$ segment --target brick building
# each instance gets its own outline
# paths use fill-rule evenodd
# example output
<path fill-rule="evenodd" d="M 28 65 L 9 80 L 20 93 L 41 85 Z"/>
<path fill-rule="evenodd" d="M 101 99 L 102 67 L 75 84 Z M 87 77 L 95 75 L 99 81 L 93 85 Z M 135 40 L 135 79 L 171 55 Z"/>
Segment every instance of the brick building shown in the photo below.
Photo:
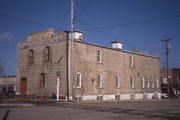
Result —
<path fill-rule="evenodd" d="M 115 41 L 112 44 L 112 48 L 106 47 L 99 45 L 84 42 L 82 39 L 82 33 L 78 31 L 73 32 L 74 38 L 73 47 L 70 39 L 72 34 L 66 31 L 58 33 L 54 33 L 54 29 L 50 28 L 50 29 L 45 30 L 29 34 L 26 40 L 17 43 L 17 87 L 20 93 L 33 94 L 47 96 L 51 94 L 56 92 L 56 82 L 57 76 L 60 80 L 60 86 L 59 84 L 60 95 L 74 100 L 117 100 L 140 99 L 146 99 L 161 98 L 161 92 L 159 75 L 160 71 L 159 58 L 156 56 L 135 52 L 127 51 L 122 49 L 122 43 Z M 68 68 L 68 60 L 70 64 L 71 69 Z M 58 71 L 59 76 L 56 75 Z M 71 57 L 67 56 L 71 54 Z"/>
<path fill-rule="evenodd" d="M 177 92 L 178 89 L 180 92 L 180 68 L 173 68 L 168 70 L 168 74 L 170 81 L 170 87 L 175 90 L 177 91 L 175 92 Z M 167 71 L 165 69 L 161 69 L 160 71 L 160 75 L 162 90 L 162 92 L 167 92 L 167 85 L 168 87 L 167 83 L 168 85 L 167 76 Z M 176 93 L 174 93 L 176 94 L 178 93 Z"/>

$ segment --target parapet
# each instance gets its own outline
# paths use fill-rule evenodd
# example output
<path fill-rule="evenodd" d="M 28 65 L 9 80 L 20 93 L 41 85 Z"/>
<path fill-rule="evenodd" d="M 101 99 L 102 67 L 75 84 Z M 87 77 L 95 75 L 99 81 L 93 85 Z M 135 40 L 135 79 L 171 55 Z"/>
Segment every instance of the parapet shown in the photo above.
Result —
<path fill-rule="evenodd" d="M 48 34 L 53 34 L 54 32 L 54 28 L 50 28 L 40 31 L 35 32 L 28 34 L 28 38 L 29 37 L 36 35 L 50 33 Z"/>

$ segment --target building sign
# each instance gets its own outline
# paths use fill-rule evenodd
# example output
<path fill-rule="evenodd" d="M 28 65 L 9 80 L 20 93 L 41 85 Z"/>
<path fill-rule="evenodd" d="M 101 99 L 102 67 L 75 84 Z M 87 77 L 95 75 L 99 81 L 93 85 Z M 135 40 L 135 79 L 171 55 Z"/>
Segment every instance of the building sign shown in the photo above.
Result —
<path fill-rule="evenodd" d="M 163 84 L 167 84 L 168 82 L 167 83 L 167 78 L 163 78 Z"/>
<path fill-rule="evenodd" d="M 25 45 L 18 46 L 18 50 L 22 50 L 26 49 L 35 48 L 41 46 L 45 46 L 57 43 L 65 41 L 64 39 L 60 38 L 57 39 L 49 40 L 33 43 L 28 43 Z"/>
<path fill-rule="evenodd" d="M 40 64 L 36 64 L 29 66 L 30 65 L 19 66 L 20 73 L 21 72 L 33 72 L 45 70 L 53 71 L 51 70 L 60 68 L 60 64 L 57 63 L 59 62 L 53 62 L 55 63 L 50 63 Z"/>

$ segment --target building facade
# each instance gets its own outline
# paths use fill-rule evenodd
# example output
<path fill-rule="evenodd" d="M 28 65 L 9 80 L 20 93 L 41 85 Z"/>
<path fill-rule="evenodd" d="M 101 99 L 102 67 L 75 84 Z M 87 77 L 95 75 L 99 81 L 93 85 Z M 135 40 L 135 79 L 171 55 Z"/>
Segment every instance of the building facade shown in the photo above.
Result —
<path fill-rule="evenodd" d="M 170 91 L 174 94 L 180 93 L 179 90 L 180 92 L 180 68 L 173 68 L 168 70 L 168 74 L 170 82 L 170 86 L 172 91 Z M 160 72 L 160 76 L 161 82 L 162 92 L 168 93 L 167 92 L 168 85 L 167 76 L 167 70 L 165 69 L 161 69 Z M 174 92 L 176 93 L 173 93 Z"/>
<path fill-rule="evenodd" d="M 116 41 L 112 43 L 112 48 L 102 46 L 89 43 L 82 41 L 82 33 L 77 31 L 74 32 L 73 35 L 74 42 L 72 44 L 71 37 L 71 33 L 67 32 L 54 33 L 54 31 L 51 27 L 50 29 L 29 34 L 27 40 L 22 41 L 17 43 L 17 87 L 20 94 L 26 93 L 27 94 L 36 94 L 42 96 L 48 96 L 49 94 L 56 93 L 57 77 L 61 80 L 59 86 L 60 96 L 74 100 L 119 100 L 142 99 L 146 99 L 161 98 L 161 91 L 159 75 L 160 71 L 159 58 L 156 56 L 135 52 L 126 51 L 122 49 L 122 43 Z"/>

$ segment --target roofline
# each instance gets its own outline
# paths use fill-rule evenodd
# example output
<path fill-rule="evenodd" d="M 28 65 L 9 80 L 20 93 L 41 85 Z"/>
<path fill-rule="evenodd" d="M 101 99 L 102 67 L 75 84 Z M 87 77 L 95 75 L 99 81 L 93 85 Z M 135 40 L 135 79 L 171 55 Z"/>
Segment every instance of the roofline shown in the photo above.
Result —
<path fill-rule="evenodd" d="M 112 50 L 124 52 L 138 55 L 149 57 L 159 59 L 159 57 L 154 56 L 141 53 L 134 52 L 120 49 L 116 49 L 104 46 L 96 44 L 86 42 L 77 40 L 73 40 L 76 42 L 82 43 L 90 45 L 104 48 Z"/>
<path fill-rule="evenodd" d="M 74 30 L 72 31 L 75 32 L 84 33 L 82 31 Z M 71 31 L 64 30 L 66 31 L 63 32 L 71 33 Z"/>

